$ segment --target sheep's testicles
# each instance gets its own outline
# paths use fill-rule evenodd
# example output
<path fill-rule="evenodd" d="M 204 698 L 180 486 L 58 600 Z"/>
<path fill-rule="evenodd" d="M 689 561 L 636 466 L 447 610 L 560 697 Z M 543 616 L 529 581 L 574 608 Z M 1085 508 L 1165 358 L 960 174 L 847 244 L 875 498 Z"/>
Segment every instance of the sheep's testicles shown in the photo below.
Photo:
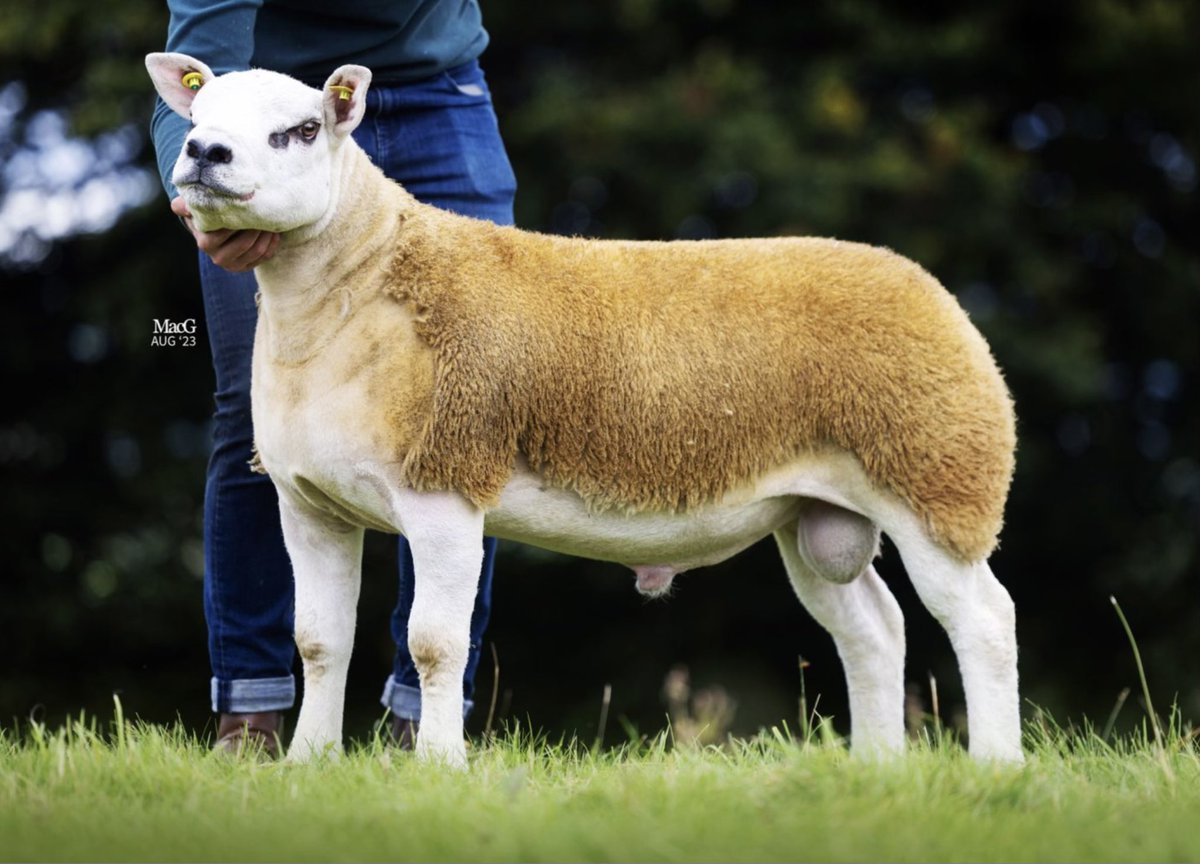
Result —
<path fill-rule="evenodd" d="M 807 565 L 821 577 L 836 583 L 845 584 L 859 577 L 878 554 L 880 533 L 878 527 L 865 517 L 823 501 L 811 500 L 804 505 L 797 529 L 797 541 L 800 554 Z"/>

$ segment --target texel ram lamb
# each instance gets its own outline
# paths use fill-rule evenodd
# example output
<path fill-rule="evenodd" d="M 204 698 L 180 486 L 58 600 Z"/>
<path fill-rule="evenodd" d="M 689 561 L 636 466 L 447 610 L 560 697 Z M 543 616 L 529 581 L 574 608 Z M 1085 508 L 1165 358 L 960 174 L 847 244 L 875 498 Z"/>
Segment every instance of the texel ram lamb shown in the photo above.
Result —
<path fill-rule="evenodd" d="M 790 238 L 679 242 L 602 241 L 546 236 L 453 215 L 420 203 L 374 167 L 349 135 L 362 119 L 370 70 L 343 65 L 320 92 L 284 75 L 260 70 L 216 76 L 200 61 L 180 54 L 151 54 L 146 64 L 165 103 L 194 122 L 172 177 L 202 230 L 259 228 L 283 233 L 277 255 L 257 268 L 261 302 L 253 359 L 253 422 L 261 462 L 278 489 L 284 533 L 296 579 L 296 641 L 303 660 L 306 691 L 289 756 L 299 759 L 340 746 L 344 690 L 353 637 L 364 527 L 408 536 L 417 575 L 408 641 L 421 675 L 423 707 L 417 754 L 465 765 L 461 684 L 484 532 L 563 552 L 626 564 L 645 594 L 664 592 L 676 573 L 724 560 L 766 535 L 774 535 L 798 598 L 835 639 L 848 682 L 853 751 L 869 755 L 902 750 L 905 642 L 900 608 L 872 566 L 882 530 L 897 548 L 920 598 L 949 633 L 965 683 L 972 754 L 996 760 L 1021 760 L 1013 603 L 986 563 L 996 543 L 1014 462 L 1014 416 L 1010 396 L 984 340 L 950 294 L 922 268 L 889 250 L 829 239 Z"/>

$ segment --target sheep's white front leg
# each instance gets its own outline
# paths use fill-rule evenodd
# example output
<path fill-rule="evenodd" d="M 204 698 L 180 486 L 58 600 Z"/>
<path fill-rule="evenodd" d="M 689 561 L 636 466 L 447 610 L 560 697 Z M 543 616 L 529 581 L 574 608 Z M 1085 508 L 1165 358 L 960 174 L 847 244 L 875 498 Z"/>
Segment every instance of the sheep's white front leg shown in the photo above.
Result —
<path fill-rule="evenodd" d="M 482 563 L 483 513 L 457 493 L 403 491 L 396 495 L 397 515 L 412 552 L 414 567 L 414 600 L 409 621 L 409 649 L 421 679 L 421 717 L 416 746 L 417 757 L 439 760 L 459 769 L 467 767 L 463 728 L 463 679 L 468 657 L 471 619 Z"/>
<path fill-rule="evenodd" d="M 295 640 L 303 662 L 304 694 L 296 730 L 287 756 L 290 761 L 302 761 L 324 753 L 338 753 L 342 745 L 343 714 L 346 679 L 353 646 L 361 572 L 363 529 L 318 513 L 280 490 L 280 511 L 285 543 L 292 562 L 295 582 Z"/>

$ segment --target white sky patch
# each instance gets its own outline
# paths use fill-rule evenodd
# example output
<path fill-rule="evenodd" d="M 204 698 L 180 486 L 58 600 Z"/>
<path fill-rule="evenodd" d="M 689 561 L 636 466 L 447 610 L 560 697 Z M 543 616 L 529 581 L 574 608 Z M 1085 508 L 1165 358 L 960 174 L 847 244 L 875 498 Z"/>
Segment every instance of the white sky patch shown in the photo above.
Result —
<path fill-rule="evenodd" d="M 141 142 L 139 129 L 129 124 L 90 140 L 71 137 L 64 114 L 49 110 L 36 113 L 26 123 L 22 142 L 14 140 L 14 119 L 25 104 L 25 91 L 18 83 L 0 87 L 0 148 L 10 153 L 0 174 L 0 259 L 18 265 L 33 266 L 46 257 L 54 241 L 85 233 L 100 233 L 112 228 L 125 212 L 152 199 L 159 189 L 155 173 L 134 164 Z"/>
<path fill-rule="evenodd" d="M 27 96 L 24 85 L 20 82 L 11 82 L 0 88 L 0 141 L 8 136 L 12 124 L 17 115 L 26 103 Z"/>

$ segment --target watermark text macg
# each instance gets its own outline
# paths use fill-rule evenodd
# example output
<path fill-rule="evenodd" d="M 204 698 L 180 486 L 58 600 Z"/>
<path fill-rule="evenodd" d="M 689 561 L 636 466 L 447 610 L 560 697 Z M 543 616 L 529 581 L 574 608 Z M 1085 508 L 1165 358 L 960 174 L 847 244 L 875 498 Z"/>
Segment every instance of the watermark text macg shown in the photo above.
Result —
<path fill-rule="evenodd" d="M 194 347 L 196 343 L 196 335 L 197 326 L 195 318 L 176 320 L 166 319 L 153 319 L 153 331 L 151 341 L 151 347 Z"/>

